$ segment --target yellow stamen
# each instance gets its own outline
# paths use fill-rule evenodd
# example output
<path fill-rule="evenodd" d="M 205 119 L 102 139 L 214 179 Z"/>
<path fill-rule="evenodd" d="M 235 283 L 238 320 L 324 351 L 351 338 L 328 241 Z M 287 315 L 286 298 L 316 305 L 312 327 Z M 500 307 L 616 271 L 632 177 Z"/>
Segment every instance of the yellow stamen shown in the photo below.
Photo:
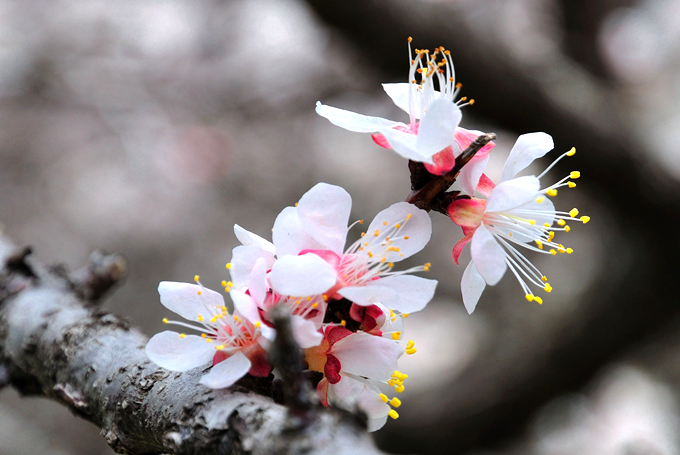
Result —
<path fill-rule="evenodd" d="M 572 171 L 570 174 L 570 178 L 573 179 L 578 179 L 581 175 L 579 171 Z"/>
<path fill-rule="evenodd" d="M 413 348 L 415 344 L 413 340 L 409 340 L 409 342 L 407 344 L 406 349 L 411 349 Z"/>
<path fill-rule="evenodd" d="M 540 304 L 544 303 L 543 302 L 542 298 L 541 298 L 537 296 L 536 296 L 534 300 L 538 303 Z"/>
<path fill-rule="evenodd" d="M 312 308 L 316 308 L 318 307 L 318 303 L 314 303 L 310 306 L 312 306 Z"/>
<path fill-rule="evenodd" d="M 538 247 L 538 248 L 542 250 L 543 248 L 543 243 L 539 240 L 537 240 L 535 241 Z"/>
<path fill-rule="evenodd" d="M 551 197 L 553 197 L 557 195 L 557 190 L 555 189 L 550 189 L 546 191 L 546 194 Z"/>
<path fill-rule="evenodd" d="M 577 208 L 573 208 L 569 213 L 570 217 L 574 218 L 575 217 L 577 216 L 579 212 Z"/>
<path fill-rule="evenodd" d="M 547 278 L 546 276 L 542 276 L 541 279 L 542 281 L 547 282 Z"/>
<path fill-rule="evenodd" d="M 535 297 L 531 294 L 526 294 L 526 298 L 529 302 L 533 301 Z"/>
<path fill-rule="evenodd" d="M 394 409 L 390 410 L 388 414 L 391 418 L 396 420 L 397 419 L 399 418 L 399 415 Z"/>
<path fill-rule="evenodd" d="M 168 324 L 169 322 L 167 318 L 163 318 L 162 321 L 163 323 Z"/>
<path fill-rule="evenodd" d="M 204 320 L 202 319 L 204 319 L 202 315 L 198 314 L 197 317 L 197 321 L 200 322 Z"/>
<path fill-rule="evenodd" d="M 202 293 L 203 292 L 199 290 L 198 292 L 197 290 L 197 295 L 199 295 L 199 297 Z"/>
<path fill-rule="evenodd" d="M 553 289 L 552 286 L 548 283 L 546 283 L 544 289 L 547 293 L 551 293 L 552 289 Z"/>
<path fill-rule="evenodd" d="M 255 325 L 256 328 L 260 328 L 261 327 L 261 323 L 260 321 L 256 321 L 254 325 Z"/>
<path fill-rule="evenodd" d="M 227 263 L 226 266 L 227 269 L 231 269 L 232 266 L 231 263 Z"/>
<path fill-rule="evenodd" d="M 408 318 L 410 314 L 411 313 L 403 313 L 402 316 L 402 318 Z"/>
<path fill-rule="evenodd" d="M 575 146 L 574 148 L 573 146 L 567 153 L 566 151 L 566 155 L 569 156 L 573 156 L 576 152 Z"/>
<path fill-rule="evenodd" d="M 411 355 L 416 353 L 417 351 L 418 350 L 414 347 L 415 348 L 408 349 L 404 352 L 406 352 L 406 354 Z"/>
<path fill-rule="evenodd" d="M 198 276 L 200 275 L 195 275 L 194 280 L 196 282 L 198 282 L 200 277 Z"/>
<path fill-rule="evenodd" d="M 576 187 L 576 183 L 571 181 L 570 180 L 567 184 L 569 188 L 574 188 Z"/>
<path fill-rule="evenodd" d="M 567 248 L 566 251 L 567 254 L 571 254 L 573 253 L 573 249 L 571 248 Z"/>
<path fill-rule="evenodd" d="M 401 335 L 401 332 L 395 332 L 393 333 L 392 334 L 392 339 L 395 340 L 399 340 Z"/>
<path fill-rule="evenodd" d="M 402 403 L 401 402 L 398 398 L 394 397 L 391 401 L 390 399 L 390 405 L 391 405 L 396 408 L 400 407 Z"/>
<path fill-rule="evenodd" d="M 570 232 L 571 229 L 570 226 L 566 225 L 564 229 L 566 233 L 567 232 Z"/>
<path fill-rule="evenodd" d="M 588 216 L 582 216 L 581 218 L 580 216 L 580 220 L 584 223 L 582 224 L 586 224 L 590 221 L 590 217 Z"/>
<path fill-rule="evenodd" d="M 390 400 L 389 399 L 385 394 L 381 393 L 380 392 L 379 396 L 381 400 L 385 403 L 386 403 Z"/>
<path fill-rule="evenodd" d="M 551 249 L 550 252 L 552 255 L 556 255 L 557 253 L 558 252 L 554 249 Z"/>
<path fill-rule="evenodd" d="M 374 236 L 378 236 L 380 235 L 380 231 L 379 230 L 375 230 L 374 235 Z"/>
<path fill-rule="evenodd" d="M 544 197 L 539 197 L 534 200 L 538 203 L 542 203 L 544 201 Z"/>
<path fill-rule="evenodd" d="M 559 219 L 557 222 L 558 225 L 563 226 L 566 224 L 566 221 L 562 219 Z"/>
<path fill-rule="evenodd" d="M 185 338 L 186 335 L 184 333 L 180 333 L 179 336 L 181 338 Z"/>
<path fill-rule="evenodd" d="M 346 322 L 343 318 L 340 323 L 342 327 L 345 327 L 346 326 Z"/>

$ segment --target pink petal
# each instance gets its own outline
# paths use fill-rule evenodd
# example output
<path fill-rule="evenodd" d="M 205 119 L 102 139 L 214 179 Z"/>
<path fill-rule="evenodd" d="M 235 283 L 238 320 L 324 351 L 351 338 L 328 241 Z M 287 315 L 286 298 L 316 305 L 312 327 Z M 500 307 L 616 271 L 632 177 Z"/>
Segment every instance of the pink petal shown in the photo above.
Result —
<path fill-rule="evenodd" d="M 308 296 L 322 294 L 328 290 L 336 283 L 337 273 L 335 269 L 320 257 L 314 254 L 309 253 L 300 256 L 286 255 L 278 259 L 272 267 L 269 277 L 272 288 L 277 294 L 289 296 Z"/>
<path fill-rule="evenodd" d="M 478 186 L 481 177 L 489 161 L 489 155 L 479 157 L 476 155 L 463 167 L 457 179 L 461 185 L 462 188 L 468 195 L 473 196 L 475 190 Z"/>
<path fill-rule="evenodd" d="M 476 130 L 469 130 L 459 127 L 455 130 L 454 138 L 456 142 L 460 148 L 461 152 L 467 148 L 478 136 L 485 134 L 484 132 Z M 487 156 L 490 151 L 494 148 L 496 144 L 492 140 L 476 153 L 475 157 L 481 158 Z"/>
<path fill-rule="evenodd" d="M 495 187 L 494 183 L 486 174 L 482 174 L 480 178 L 479 182 L 477 186 L 477 191 L 483 195 L 488 197 L 491 192 Z"/>
<path fill-rule="evenodd" d="M 326 362 L 324 368 L 324 375 L 330 384 L 335 384 L 340 382 L 341 378 L 340 373 L 341 367 L 341 363 L 338 358 L 331 354 L 328 354 Z"/>
<path fill-rule="evenodd" d="M 452 147 L 449 146 L 437 153 L 432 157 L 434 164 L 430 164 L 426 163 L 424 165 L 428 172 L 434 175 L 443 175 L 452 170 L 455 164 L 455 160 Z M 465 170 L 470 163 L 463 168 Z"/>
<path fill-rule="evenodd" d="M 277 217 L 275 221 L 272 234 L 273 242 L 276 247 L 276 254 L 279 258 L 284 255 L 297 255 L 302 249 L 323 249 L 326 247 L 314 239 L 311 235 L 307 233 L 303 226 L 296 207 L 286 207 Z"/>
<path fill-rule="evenodd" d="M 299 218 L 305 231 L 318 242 L 336 253 L 341 254 L 346 240 L 347 228 L 352 202 L 350 195 L 341 187 L 324 183 L 318 183 L 303 195 L 299 201 L 297 208 Z"/>
<path fill-rule="evenodd" d="M 388 149 L 389 149 L 393 148 L 391 146 L 383 134 L 377 133 L 371 135 L 371 137 L 374 142 L 381 147 Z"/>
<path fill-rule="evenodd" d="M 459 226 L 475 228 L 479 226 L 483 220 L 484 212 L 486 208 L 486 201 L 474 198 L 469 199 L 456 199 L 448 206 L 447 211 L 453 222 Z"/>
<path fill-rule="evenodd" d="M 471 234 L 468 234 L 460 240 L 455 244 L 452 253 L 453 259 L 456 265 L 459 265 L 459 257 L 463 250 L 466 244 L 471 240 L 472 236 Z"/>

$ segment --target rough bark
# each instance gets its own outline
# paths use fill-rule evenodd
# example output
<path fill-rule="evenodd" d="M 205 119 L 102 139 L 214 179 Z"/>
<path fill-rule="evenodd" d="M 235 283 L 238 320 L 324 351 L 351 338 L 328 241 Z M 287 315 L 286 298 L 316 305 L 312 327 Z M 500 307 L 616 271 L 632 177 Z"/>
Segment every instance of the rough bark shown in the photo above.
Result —
<path fill-rule="evenodd" d="M 111 447 L 118 453 L 143 454 L 165 453 L 178 454 L 379 454 L 365 428 L 362 417 L 339 409 L 317 409 L 312 418 L 302 426 L 278 400 L 281 393 L 269 378 L 245 378 L 228 390 L 210 390 L 197 383 L 204 370 L 199 368 L 186 373 L 173 373 L 156 366 L 147 359 L 143 350 L 147 340 L 145 335 L 121 319 L 99 309 L 94 302 L 125 274 L 125 264 L 121 257 L 94 254 L 88 266 L 71 275 L 62 268 L 45 269 L 30 258 L 30 249 L 18 249 L 0 234 L 0 387 L 9 384 L 25 395 L 42 395 L 60 402 L 77 415 L 97 425 Z"/>

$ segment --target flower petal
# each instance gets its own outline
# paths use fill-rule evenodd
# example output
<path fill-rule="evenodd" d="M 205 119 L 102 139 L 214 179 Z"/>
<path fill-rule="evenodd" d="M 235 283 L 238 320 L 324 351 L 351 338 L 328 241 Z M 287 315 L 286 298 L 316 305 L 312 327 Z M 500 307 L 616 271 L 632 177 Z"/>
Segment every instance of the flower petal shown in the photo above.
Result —
<path fill-rule="evenodd" d="M 170 331 L 164 331 L 153 336 L 148 342 L 145 348 L 146 354 L 152 362 L 166 369 L 173 371 L 184 372 L 197 367 L 205 365 L 212 360 L 215 350 L 212 344 L 207 343 L 205 339 L 194 335 L 188 335 L 181 337 L 178 333 Z"/>
<path fill-rule="evenodd" d="M 397 275 L 383 278 L 370 282 L 363 286 L 351 286 L 342 288 L 337 292 L 342 296 L 359 305 L 366 306 L 381 302 L 385 307 L 405 313 L 412 313 L 422 310 L 430 301 L 434 295 L 437 281 L 411 275 Z"/>
<path fill-rule="evenodd" d="M 206 288 L 194 284 L 164 281 L 159 283 L 158 290 L 161 302 L 165 307 L 184 318 L 191 321 L 196 321 L 199 314 L 205 315 L 210 313 L 209 307 L 224 306 L 224 299 L 221 294 Z"/>
<path fill-rule="evenodd" d="M 399 234 L 395 236 L 390 236 L 391 245 L 399 250 L 387 252 L 386 257 L 387 262 L 397 262 L 407 258 L 422 250 L 429 241 L 432 233 L 432 224 L 428 213 L 406 202 L 399 202 L 378 213 L 367 229 L 368 234 L 364 237 L 370 244 L 383 242 L 385 238 L 385 229 L 400 223 Z M 377 230 L 379 235 L 375 236 Z"/>
<path fill-rule="evenodd" d="M 473 199 L 456 199 L 449 204 L 447 211 L 451 219 L 456 225 L 475 228 L 481 224 L 484 214 L 486 208 L 486 204 L 484 200 L 472 198 Z"/>
<path fill-rule="evenodd" d="M 452 256 L 454 261 L 456 265 L 459 265 L 459 257 L 463 250 L 466 244 L 471 240 L 472 236 L 471 234 L 468 234 L 456 243 L 453 248 L 452 252 Z"/>
<path fill-rule="evenodd" d="M 358 407 L 364 411 L 368 417 L 367 426 L 367 431 L 372 432 L 381 428 L 385 423 L 390 410 L 390 406 L 384 403 L 377 392 L 365 387 L 363 391 L 358 395 L 357 402 Z"/>
<path fill-rule="evenodd" d="M 482 293 L 486 286 L 486 284 L 483 278 L 479 273 L 473 261 L 470 261 L 463 274 L 461 285 L 462 296 L 464 305 L 469 314 L 472 314 Z"/>
<path fill-rule="evenodd" d="M 393 129 L 382 129 L 380 132 L 390 145 L 394 151 L 403 157 L 414 161 L 432 164 L 435 165 L 432 156 L 440 150 L 431 151 L 427 150 L 424 151 L 418 148 L 417 143 L 417 136 L 411 133 L 406 132 Z"/>
<path fill-rule="evenodd" d="M 235 354 L 213 366 L 211 370 L 200 379 L 200 383 L 212 389 L 220 389 L 228 387 L 232 385 L 248 373 L 251 366 L 250 360 L 241 352 L 236 352 Z"/>
<path fill-rule="evenodd" d="M 293 315 L 291 321 L 293 331 L 293 335 L 297 343 L 301 349 L 306 349 L 319 345 L 323 339 L 323 335 L 319 331 L 316 325 L 311 321 L 299 316 Z"/>
<path fill-rule="evenodd" d="M 316 105 L 316 111 L 320 116 L 324 117 L 335 125 L 353 132 L 368 133 L 378 132 L 384 128 L 389 128 L 400 123 L 386 119 L 377 117 L 367 116 L 325 105 L 318 101 Z"/>
<path fill-rule="evenodd" d="M 482 157 L 475 156 L 463 167 L 457 179 L 460 183 L 462 188 L 468 195 L 473 196 L 476 189 L 480 181 L 480 179 L 489 161 L 490 157 L 488 154 Z"/>
<path fill-rule="evenodd" d="M 533 200 L 512 210 L 510 214 L 534 221 L 537 228 L 528 233 L 526 229 L 517 230 L 504 226 L 494 226 L 494 229 L 507 235 L 512 232 L 512 240 L 516 242 L 523 242 L 528 243 L 540 238 L 543 233 L 543 228 L 545 224 L 552 225 L 555 219 L 555 208 L 551 200 L 546 197 L 542 197 L 540 202 Z M 540 225 L 541 229 L 537 229 Z"/>
<path fill-rule="evenodd" d="M 476 130 L 468 130 L 461 127 L 456 128 L 454 137 L 460 151 L 457 153 L 459 154 L 469 146 L 470 146 L 475 139 L 480 136 L 485 134 L 484 132 Z M 491 141 L 479 150 L 474 156 L 478 158 L 482 158 L 488 155 L 491 150 L 496 146 L 495 142 Z"/>
<path fill-rule="evenodd" d="M 258 259 L 263 258 L 268 268 L 276 261 L 273 254 L 257 246 L 242 246 L 235 247 L 232 251 L 232 255 L 229 272 L 235 288 L 241 288 L 247 286 L 250 275 Z"/>
<path fill-rule="evenodd" d="M 273 242 L 276 247 L 276 253 L 279 258 L 285 255 L 296 255 L 301 251 L 305 249 L 324 249 L 325 247 L 306 232 L 301 221 L 296 207 L 286 207 L 277 217 L 275 221 L 272 234 Z"/>
<path fill-rule="evenodd" d="M 498 283 L 504 274 L 507 268 L 506 257 L 506 253 L 493 236 L 482 223 L 477 229 L 472 237 L 471 250 L 472 259 L 474 262 L 479 273 L 484 279 L 488 285 L 494 285 Z"/>
<path fill-rule="evenodd" d="M 408 83 L 384 83 L 382 86 L 384 90 L 394 103 L 394 104 L 405 112 L 410 114 L 409 99 L 409 92 L 412 84 Z M 413 90 L 413 108 L 414 118 L 419 119 L 421 110 L 420 100 L 421 98 L 419 93 L 415 90 Z"/>
<path fill-rule="evenodd" d="M 431 155 L 440 151 L 448 146 L 453 142 L 455 130 L 462 118 L 462 113 L 459 107 L 454 103 L 445 98 L 436 98 L 429 106 L 419 125 L 416 145 L 422 154 Z"/>
<path fill-rule="evenodd" d="M 247 320 L 251 323 L 254 324 L 261 321 L 257 305 L 253 298 L 249 295 L 242 291 L 237 289 L 232 289 L 229 293 L 234 305 L 234 309 L 239 313 Z"/>
<path fill-rule="evenodd" d="M 312 253 L 308 253 L 300 256 L 287 255 L 282 257 L 274 264 L 270 273 L 270 283 L 275 292 L 282 295 L 293 296 L 309 296 L 324 293 L 334 285 L 337 279 L 337 274 L 336 270 L 320 257 Z"/>
<path fill-rule="evenodd" d="M 539 180 L 534 176 L 524 176 L 500 182 L 491 192 L 487 200 L 486 208 L 486 212 L 507 212 L 531 201 L 539 196 L 540 184 Z"/>
<path fill-rule="evenodd" d="M 237 238 L 242 244 L 246 246 L 256 246 L 274 255 L 275 253 L 275 248 L 273 244 L 265 239 L 253 233 L 248 231 L 236 224 L 234 226 L 234 232 Z"/>
<path fill-rule="evenodd" d="M 337 254 L 342 254 L 346 239 L 348 222 L 352 203 L 351 196 L 341 187 L 324 183 L 319 183 L 302 196 L 297 207 L 299 217 L 303 227 L 308 234 L 318 242 Z"/>
<path fill-rule="evenodd" d="M 495 184 L 486 174 L 482 174 L 476 189 L 477 191 L 488 198 L 491 192 L 495 188 Z"/>
<path fill-rule="evenodd" d="M 509 155 L 504 165 L 501 176 L 501 182 L 507 180 L 511 179 L 518 173 L 531 164 L 534 160 L 543 156 L 554 148 L 554 143 L 551 136 L 542 132 L 523 134 L 518 138 Z"/>
<path fill-rule="evenodd" d="M 379 381 L 387 381 L 398 368 L 397 360 L 404 352 L 404 348 L 395 341 L 361 332 L 358 332 L 344 338 L 333 345 L 333 354 L 341 361 L 341 371 Z"/>

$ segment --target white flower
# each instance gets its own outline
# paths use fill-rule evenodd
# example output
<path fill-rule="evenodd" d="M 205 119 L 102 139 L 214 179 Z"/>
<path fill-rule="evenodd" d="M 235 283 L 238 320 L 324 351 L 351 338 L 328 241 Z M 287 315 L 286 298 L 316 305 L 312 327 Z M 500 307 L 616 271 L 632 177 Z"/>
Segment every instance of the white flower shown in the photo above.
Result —
<path fill-rule="evenodd" d="M 397 106 L 409 114 L 409 124 L 376 117 L 367 116 L 317 103 L 316 112 L 336 125 L 353 132 L 373 133 L 373 138 L 378 145 L 392 149 L 400 155 L 411 160 L 424 163 L 429 172 L 439 175 L 445 174 L 453 168 L 455 159 L 470 142 L 469 136 L 476 135 L 471 139 L 482 133 L 469 131 L 458 127 L 462 117 L 460 107 L 474 102 L 464 103 L 466 98 L 456 101 L 461 85 L 455 83 L 455 73 L 449 51 L 438 47 L 431 55 L 429 51 L 416 49 L 415 58 L 410 61 L 408 83 L 397 83 L 383 84 L 383 88 Z M 488 152 L 495 146 L 491 142 L 477 153 L 475 157 L 463 167 L 458 179 L 466 191 L 474 189 L 488 160 Z M 416 79 L 416 73 L 420 74 L 420 83 Z M 435 90 L 435 79 L 440 90 Z M 409 37 L 409 55 L 412 55 L 410 44 Z"/>
<path fill-rule="evenodd" d="M 568 180 L 578 178 L 581 174 L 576 171 L 551 186 L 541 189 L 539 179 L 561 159 L 576 153 L 573 149 L 559 157 L 541 175 L 516 177 L 517 173 L 524 169 L 535 160 L 553 149 L 553 139 L 545 133 L 533 133 L 520 136 L 511 151 L 503 168 L 500 183 L 496 186 L 484 176 L 478 189 L 488 198 L 455 199 L 447 209 L 451 219 L 463 229 L 465 237 L 454 246 L 453 256 L 456 263 L 465 244 L 471 240 L 471 251 L 472 259 L 464 272 L 461 285 L 464 304 L 469 313 L 473 311 L 486 285 L 495 285 L 509 268 L 518 280 L 527 299 L 542 304 L 542 298 L 534 295 L 529 285 L 533 285 L 551 293 L 552 288 L 544 274 L 517 250 L 516 245 L 542 254 L 572 253 L 572 249 L 554 242 L 555 231 L 570 232 L 565 220 L 574 220 L 586 223 L 591 219 L 585 216 L 576 219 L 579 210 L 573 209 L 569 212 L 556 211 L 554 205 L 546 196 L 556 196 L 558 188 L 565 186 L 576 187 L 575 183 Z M 558 227 L 552 227 L 556 220 Z"/>
<path fill-rule="evenodd" d="M 268 376 L 272 368 L 267 361 L 265 348 L 274 335 L 274 330 L 262 324 L 256 315 L 256 308 L 246 302 L 236 302 L 238 308 L 232 316 L 228 314 L 222 295 L 200 285 L 172 282 L 161 282 L 158 288 L 162 305 L 194 324 L 164 319 L 165 323 L 182 326 L 201 332 L 202 336 L 165 331 L 153 336 L 146 345 L 145 352 L 151 361 L 166 369 L 183 372 L 204 365 L 212 361 L 213 366 L 209 373 L 201 378 L 200 383 L 214 389 L 229 387 L 247 373 L 257 376 Z M 243 314 L 247 314 L 251 318 L 246 318 Z"/>

